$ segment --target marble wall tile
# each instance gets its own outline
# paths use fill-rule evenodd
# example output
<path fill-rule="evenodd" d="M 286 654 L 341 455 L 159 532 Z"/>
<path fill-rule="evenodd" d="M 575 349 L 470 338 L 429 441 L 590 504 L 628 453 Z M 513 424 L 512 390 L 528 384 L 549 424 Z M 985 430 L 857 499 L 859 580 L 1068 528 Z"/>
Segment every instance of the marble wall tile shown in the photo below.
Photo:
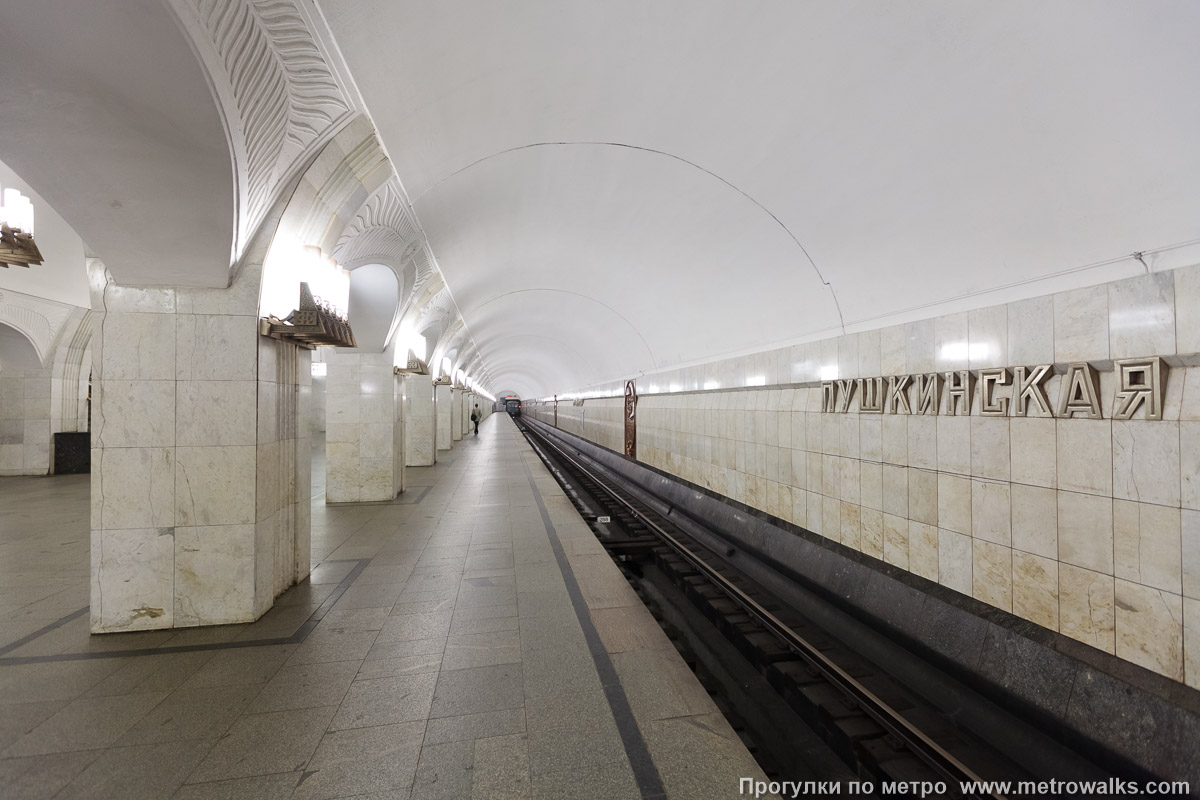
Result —
<path fill-rule="evenodd" d="M 837 338 L 838 360 L 838 377 L 842 379 L 863 377 L 860 372 L 859 351 L 859 334 L 848 334 Z"/>
<path fill-rule="evenodd" d="M 1108 498 L 1059 490 L 1058 495 L 1058 524 L 1059 560 L 1089 570 L 1109 575 L 1113 574 L 1113 534 L 1112 501 Z"/>
<path fill-rule="evenodd" d="M 972 594 L 972 540 L 970 536 L 939 528 L 938 535 L 939 582 L 943 585 L 969 596 Z"/>
<path fill-rule="evenodd" d="M 1182 591 L 1185 596 L 1200 600 L 1200 512 L 1185 509 L 1181 512 L 1182 566 Z"/>
<path fill-rule="evenodd" d="M 840 540 L 843 544 L 856 550 L 861 549 L 861 523 L 860 506 L 851 502 L 840 502 Z"/>
<path fill-rule="evenodd" d="M 93 429 L 96 445 L 107 448 L 130 447 L 169 447 L 175 445 L 176 423 L 176 385 L 174 381 L 126 380 L 105 380 L 102 391 L 94 399 Z"/>
<path fill-rule="evenodd" d="M 884 547 L 884 560 L 888 563 L 906 570 L 909 569 L 908 544 L 908 535 L 909 521 L 904 517 L 885 513 L 883 517 Z"/>
<path fill-rule="evenodd" d="M 909 548 L 909 570 L 919 576 L 935 582 L 939 582 L 939 531 L 935 525 L 921 523 L 910 519 L 908 540 Z"/>
<path fill-rule="evenodd" d="M 1112 495 L 1112 483 L 1113 461 L 1111 420 L 1059 419 L 1056 424 L 1058 487 L 1065 490 L 1108 496 Z"/>
<path fill-rule="evenodd" d="M 175 443 L 181 446 L 244 445 L 255 444 L 258 437 L 258 383 L 254 381 L 178 381 L 176 385 Z M 275 417 L 273 406 L 269 417 Z"/>
<path fill-rule="evenodd" d="M 855 462 L 859 464 L 858 474 L 860 485 L 858 492 L 859 503 L 866 508 L 883 512 L 883 465 L 869 462 Z"/>
<path fill-rule="evenodd" d="M 1180 505 L 1180 444 L 1178 423 L 1166 421 L 1112 421 L 1113 473 L 1113 497 L 1176 507 Z"/>
<path fill-rule="evenodd" d="M 1174 275 L 1169 271 L 1143 275 L 1107 284 L 1109 312 L 1110 357 L 1125 358 L 1152 355 L 1174 355 L 1176 343 L 1175 318 Z"/>
<path fill-rule="evenodd" d="M 909 465 L 908 452 L 908 417 L 897 415 L 885 415 L 881 420 L 881 452 L 882 460 L 889 464 L 905 466 Z"/>
<path fill-rule="evenodd" d="M 937 466 L 938 471 L 965 475 L 971 475 L 972 447 L 972 421 L 970 417 L 962 416 L 940 416 L 931 418 L 936 420 Z"/>
<path fill-rule="evenodd" d="M 908 481 L 909 497 L 908 502 L 909 518 L 914 521 L 933 526 L 938 525 L 938 474 L 932 471 L 912 469 L 908 469 Z"/>
<path fill-rule="evenodd" d="M 256 514 L 255 492 L 257 483 L 255 446 L 219 446 L 215 447 L 176 447 L 175 482 L 176 524 L 182 526 L 236 525 L 254 523 Z"/>
<path fill-rule="evenodd" d="M 1013 574 L 1012 549 L 1004 545 L 982 540 L 975 538 L 973 550 L 973 596 L 977 599 L 1001 610 L 1013 612 Z"/>
<path fill-rule="evenodd" d="M 99 519 L 93 518 L 93 527 L 101 530 L 167 528 L 176 525 L 174 502 L 174 450 L 170 448 L 105 448 L 92 451 L 100 456 L 95 464 L 102 479 L 100 483 Z"/>
<path fill-rule="evenodd" d="M 1011 522 L 1012 546 L 1018 550 L 1037 555 L 1044 558 L 1058 560 L 1058 499 L 1056 490 L 1013 483 L 1010 487 L 1011 497 Z"/>
<path fill-rule="evenodd" d="M 908 468 L 884 464 L 881 471 L 882 507 L 883 512 L 905 518 L 908 518 Z"/>
<path fill-rule="evenodd" d="M 1008 418 L 974 416 L 970 418 L 970 472 L 972 476 L 1004 481 L 1009 481 L 1011 474 L 1011 460 L 1010 427 Z"/>
<path fill-rule="evenodd" d="M 279 410 L 279 398 L 282 391 L 286 397 L 288 392 L 294 391 L 299 388 L 285 384 L 281 386 L 273 382 L 261 381 L 256 384 L 257 404 L 255 441 L 260 444 L 277 441 L 284 432 L 281 425 Z M 311 431 L 311 422 L 307 414 L 300 412 L 298 424 L 305 433 Z M 242 442 L 220 442 L 237 444 Z"/>
<path fill-rule="evenodd" d="M 339 424 L 359 424 L 362 420 L 361 405 L 363 400 L 357 395 L 329 394 L 326 401 L 327 429 Z"/>
<path fill-rule="evenodd" d="M 253 381 L 257 379 L 258 351 L 257 318 L 250 316 L 182 314 L 176 316 L 176 335 L 175 377 L 179 380 L 230 380 Z"/>
<path fill-rule="evenodd" d="M 812 491 L 806 493 L 806 505 L 807 523 L 805 527 L 814 533 L 825 535 L 822 523 L 824 514 L 823 506 L 825 497 L 818 492 Z"/>
<path fill-rule="evenodd" d="M 881 332 L 878 330 L 864 331 L 858 334 L 859 342 L 859 367 L 858 372 L 860 377 L 871 377 L 883 375 L 881 357 L 882 353 Z"/>
<path fill-rule="evenodd" d="M 255 618 L 254 602 L 256 561 L 254 524 L 210 527 L 181 527 L 175 529 L 174 578 L 174 627 L 252 622 Z"/>
<path fill-rule="evenodd" d="M 1189 598 L 1183 598 L 1185 663 L 1185 683 L 1192 688 L 1200 688 L 1200 600 Z"/>
<path fill-rule="evenodd" d="M 1200 353 L 1200 265 L 1174 270 L 1173 278 L 1175 306 L 1176 344 L 1178 354 Z"/>
<path fill-rule="evenodd" d="M 971 489 L 972 507 L 972 534 L 975 538 L 1006 546 L 1011 546 L 1011 497 L 1010 484 L 1003 482 L 973 480 Z"/>
<path fill-rule="evenodd" d="M 970 536 L 972 532 L 972 481 L 968 478 L 939 472 L 937 476 L 937 525 L 941 528 Z"/>
<path fill-rule="evenodd" d="M 895 375 L 906 374 L 908 371 L 906 355 L 907 339 L 904 325 L 894 325 L 879 330 L 880 340 L 880 375 Z"/>
<path fill-rule="evenodd" d="M 1200 510 L 1200 422 L 1179 422 L 1180 444 L 1181 504 L 1184 508 Z"/>
<path fill-rule="evenodd" d="M 1012 553 L 1013 613 L 1023 618 L 1054 631 L 1059 630 L 1059 565 L 1057 560 L 1015 550 Z"/>
<path fill-rule="evenodd" d="M 934 321 L 930 319 L 908 323 L 904 326 L 906 339 L 905 357 L 907 365 L 907 371 L 915 374 L 933 371 L 935 367 L 935 342 Z"/>
<path fill-rule="evenodd" d="M 93 632 L 131 631 L 172 627 L 173 620 L 173 575 L 174 539 L 172 527 L 95 530 L 92 535 L 91 579 L 92 583 L 91 626 Z"/>
<path fill-rule="evenodd" d="M 883 512 L 863 507 L 860 510 L 860 549 L 865 554 L 878 559 L 884 559 L 884 545 Z"/>
<path fill-rule="evenodd" d="M 176 342 L 175 317 L 170 314 L 132 313 L 107 313 L 100 331 L 104 341 L 97 377 L 106 380 L 173 380 L 176 375 Z"/>
<path fill-rule="evenodd" d="M 1008 366 L 1008 307 L 1001 305 L 969 311 L 968 316 L 969 367 L 973 369 Z"/>
<path fill-rule="evenodd" d="M 1177 595 L 1116 578 L 1115 585 L 1115 633 L 1116 655 L 1177 681 L 1183 681 L 1183 617 L 1182 598 Z"/>
<path fill-rule="evenodd" d="M 1055 350 L 1054 361 L 1061 362 L 1105 360 L 1109 358 L 1109 298 L 1107 286 L 1101 285 L 1058 293 L 1053 296 Z"/>
<path fill-rule="evenodd" d="M 934 319 L 934 331 L 935 343 L 934 368 L 938 371 L 967 369 L 969 365 L 968 316 L 966 312 L 939 316 Z"/>
<path fill-rule="evenodd" d="M 1118 578 L 1179 594 L 1182 587 L 1180 509 L 1122 500 L 1113 500 L 1114 575 Z"/>
<path fill-rule="evenodd" d="M 1054 302 L 1052 297 L 1044 296 L 1007 304 L 1008 319 L 1007 324 L 1008 350 L 1006 366 L 1031 366 L 1055 362 L 1054 339 Z"/>
<path fill-rule="evenodd" d="M 1057 421 L 1053 419 L 1013 418 L 1009 420 L 1010 446 L 1010 474 L 1012 482 L 1044 487 L 1057 488 Z"/>
<path fill-rule="evenodd" d="M 922 469 L 936 470 L 938 466 L 937 418 L 932 416 L 913 416 L 908 418 L 908 465 Z"/>
<path fill-rule="evenodd" d="M 825 496 L 821 506 L 821 535 L 838 542 L 843 542 L 841 507 L 841 501 L 833 497 Z"/>
<path fill-rule="evenodd" d="M 859 456 L 862 460 L 877 462 L 882 461 L 882 417 L 876 416 L 859 415 Z"/>
<path fill-rule="evenodd" d="M 1059 563 L 1059 581 L 1060 633 L 1109 653 L 1115 654 L 1115 593 L 1114 578 L 1108 575 L 1077 567 L 1067 563 Z"/>

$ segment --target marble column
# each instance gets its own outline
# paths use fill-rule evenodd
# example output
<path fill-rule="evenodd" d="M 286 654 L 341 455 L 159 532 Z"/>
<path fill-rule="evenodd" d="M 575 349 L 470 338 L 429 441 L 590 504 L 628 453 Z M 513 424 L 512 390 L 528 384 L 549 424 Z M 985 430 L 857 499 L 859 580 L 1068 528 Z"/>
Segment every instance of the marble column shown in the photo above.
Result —
<path fill-rule="evenodd" d="M 435 395 L 432 375 L 410 375 L 405 377 L 406 415 L 405 431 L 406 435 L 406 466 L 430 466 L 436 463 L 436 430 L 437 424 Z"/>
<path fill-rule="evenodd" d="M 451 387 L 451 433 L 452 441 L 461 441 L 463 432 L 462 427 L 463 392 L 460 388 Z"/>
<path fill-rule="evenodd" d="M 448 384 L 436 384 L 435 389 L 435 398 L 437 425 L 436 442 L 437 450 L 451 450 L 454 438 L 452 434 L 453 388 Z"/>
<path fill-rule="evenodd" d="M 310 351 L 257 335 L 257 298 L 261 261 L 246 266 L 229 289 L 120 287 L 94 259 L 89 266 L 93 297 L 93 392 L 91 629 L 95 633 L 250 622 L 269 609 L 278 593 L 309 573 L 309 448 L 298 427 L 305 412 Z"/>
<path fill-rule="evenodd" d="M 398 492 L 402 477 L 396 466 L 396 437 L 403 434 L 395 429 L 403 408 L 397 408 L 397 392 L 391 353 L 367 353 L 334 349 L 327 353 L 326 396 L 326 440 L 327 502 L 342 503 L 391 501 Z"/>

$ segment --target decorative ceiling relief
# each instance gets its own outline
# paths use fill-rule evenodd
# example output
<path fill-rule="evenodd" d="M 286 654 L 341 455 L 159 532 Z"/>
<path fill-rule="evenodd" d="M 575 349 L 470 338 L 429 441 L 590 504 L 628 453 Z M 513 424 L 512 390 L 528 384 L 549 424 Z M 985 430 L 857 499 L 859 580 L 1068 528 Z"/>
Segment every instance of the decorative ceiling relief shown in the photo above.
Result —
<path fill-rule="evenodd" d="M 19 331 L 30 340 L 40 360 L 45 364 L 58 334 L 76 307 L 71 305 L 40 298 L 5 289 L 0 295 L 0 324 L 5 324 Z"/>
<path fill-rule="evenodd" d="M 239 256 L 290 175 L 358 110 L 337 67 L 331 63 L 314 30 L 312 21 L 296 0 L 168 0 L 195 44 L 210 74 L 232 144 L 237 180 L 237 223 L 234 257 Z"/>

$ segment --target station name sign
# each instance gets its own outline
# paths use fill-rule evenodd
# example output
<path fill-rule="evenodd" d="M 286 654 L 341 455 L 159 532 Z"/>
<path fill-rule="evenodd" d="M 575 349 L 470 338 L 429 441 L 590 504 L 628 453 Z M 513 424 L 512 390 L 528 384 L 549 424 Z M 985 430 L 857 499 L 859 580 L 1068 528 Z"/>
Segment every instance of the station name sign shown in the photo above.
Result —
<path fill-rule="evenodd" d="M 975 412 L 984 416 L 1049 417 L 1102 419 L 1098 370 L 1085 362 L 1067 364 L 1057 397 L 1052 404 L 1045 385 L 1053 374 L 1053 365 L 977 369 L 978 377 L 970 370 L 963 370 L 827 381 L 822 382 L 822 413 L 849 413 L 857 397 L 857 413 L 937 415 L 969 415 Z M 1114 360 L 1117 381 L 1112 406 L 1112 419 L 1129 420 L 1139 415 L 1149 420 L 1162 420 L 1168 368 L 1161 357 Z"/>

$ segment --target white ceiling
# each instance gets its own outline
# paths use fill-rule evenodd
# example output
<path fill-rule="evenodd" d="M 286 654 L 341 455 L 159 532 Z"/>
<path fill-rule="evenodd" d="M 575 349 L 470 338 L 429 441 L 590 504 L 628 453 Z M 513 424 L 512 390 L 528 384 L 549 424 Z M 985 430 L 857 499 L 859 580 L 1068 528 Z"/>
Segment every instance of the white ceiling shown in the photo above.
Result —
<path fill-rule="evenodd" d="M 665 366 L 839 330 L 839 311 L 798 242 L 833 288 L 849 326 L 909 309 L 1200 236 L 1200 94 L 1195 83 L 1200 71 L 1200 4 L 1187 0 L 1146 4 L 1092 0 L 1006 2 L 727 2 L 610 0 L 606 3 L 318 0 L 428 235 L 439 264 L 496 383 L 536 396 Z M 611 142 L 644 149 L 586 144 L 528 147 L 543 142 Z"/>
<path fill-rule="evenodd" d="M 227 286 L 234 224 L 234 188 L 228 141 L 201 65 L 175 20 L 163 4 L 146 0 L 0 0 L 0 52 L 4 63 L 0 87 L 0 157 L 52 205 L 121 282 L 201 286 Z"/>

